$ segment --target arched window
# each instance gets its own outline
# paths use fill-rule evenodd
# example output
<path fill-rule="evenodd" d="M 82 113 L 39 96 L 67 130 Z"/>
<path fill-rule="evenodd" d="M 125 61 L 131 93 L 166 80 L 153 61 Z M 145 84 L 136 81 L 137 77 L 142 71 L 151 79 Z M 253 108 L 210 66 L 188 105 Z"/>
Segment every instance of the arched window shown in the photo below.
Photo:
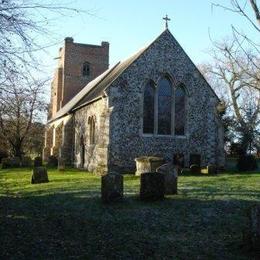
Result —
<path fill-rule="evenodd" d="M 175 92 L 175 135 L 183 135 L 185 134 L 185 130 L 186 112 L 186 97 L 185 88 L 183 85 L 179 85 L 181 86 L 178 86 Z"/>
<path fill-rule="evenodd" d="M 85 147 L 84 138 L 85 137 L 81 136 L 80 141 L 80 167 L 82 167 L 83 169 L 85 162 Z"/>
<path fill-rule="evenodd" d="M 87 62 L 86 61 L 83 65 L 82 71 L 82 75 L 85 76 L 90 76 L 90 64 Z"/>
<path fill-rule="evenodd" d="M 143 110 L 143 133 L 153 134 L 154 132 L 154 106 L 155 90 L 154 85 L 151 81 L 146 84 L 144 91 Z"/>
<path fill-rule="evenodd" d="M 172 118 L 172 105 L 173 101 L 172 86 L 170 81 L 166 78 L 163 78 L 159 81 L 158 86 L 158 134 L 165 135 L 170 135 L 172 131 L 171 132 Z"/>
<path fill-rule="evenodd" d="M 91 117 L 90 116 L 88 120 L 89 130 L 89 144 L 94 144 L 95 142 L 95 118 L 96 117 L 92 116 Z"/>

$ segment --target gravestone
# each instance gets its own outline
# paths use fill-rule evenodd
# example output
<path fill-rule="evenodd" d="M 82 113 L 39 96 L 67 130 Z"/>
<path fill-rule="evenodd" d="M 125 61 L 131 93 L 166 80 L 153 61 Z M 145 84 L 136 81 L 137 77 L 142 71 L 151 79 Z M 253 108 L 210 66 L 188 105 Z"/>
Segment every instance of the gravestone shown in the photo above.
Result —
<path fill-rule="evenodd" d="M 215 165 L 208 165 L 207 168 L 207 173 L 210 174 L 217 174 L 217 169 Z"/>
<path fill-rule="evenodd" d="M 200 167 L 201 167 L 201 158 L 200 154 L 190 154 L 190 166 L 192 165 L 196 165 Z"/>
<path fill-rule="evenodd" d="M 139 176 L 143 173 L 150 172 L 155 172 L 157 168 L 163 164 L 164 164 L 165 161 L 164 160 L 162 157 L 152 156 L 143 156 L 135 159 L 136 163 L 136 171 L 135 175 L 138 176 Z"/>
<path fill-rule="evenodd" d="M 164 187 L 165 193 L 166 195 L 170 195 L 177 194 L 177 187 L 178 175 L 176 167 L 171 163 L 168 163 L 161 166 L 156 169 L 156 172 L 161 173 L 164 175 Z"/>
<path fill-rule="evenodd" d="M 123 198 L 123 176 L 120 174 L 113 172 L 112 172 L 101 177 L 101 193 L 102 201 L 106 203 L 122 200 Z"/>
<path fill-rule="evenodd" d="M 65 169 L 65 160 L 63 158 L 59 158 L 58 161 L 58 170 L 60 171 L 64 171 Z"/>
<path fill-rule="evenodd" d="M 21 161 L 19 157 L 13 157 L 9 158 L 3 158 L 1 162 L 2 164 L 2 169 L 11 168 L 16 168 L 17 166 L 17 168 L 21 166 Z"/>
<path fill-rule="evenodd" d="M 58 165 L 58 160 L 54 155 L 50 155 L 52 156 L 49 156 L 47 164 L 48 167 L 57 167 Z"/>
<path fill-rule="evenodd" d="M 42 166 L 42 158 L 38 156 L 39 157 L 35 157 L 34 160 L 34 164 L 33 162 L 34 166 L 34 167 L 38 167 Z"/>
<path fill-rule="evenodd" d="M 195 173 L 196 174 L 201 173 L 201 168 L 196 164 L 192 164 L 190 167 L 190 171 L 191 173 Z"/>
<path fill-rule="evenodd" d="M 251 209 L 250 220 L 250 237 L 252 249 L 259 252 L 260 254 L 260 204 Z"/>
<path fill-rule="evenodd" d="M 44 167 L 34 167 L 32 173 L 31 183 L 33 184 L 44 183 L 49 182 L 48 178 L 47 169 Z"/>
<path fill-rule="evenodd" d="M 32 165 L 32 159 L 30 157 L 26 156 L 24 157 L 22 157 L 21 164 L 22 167 L 31 167 Z"/>
<path fill-rule="evenodd" d="M 162 173 L 156 172 L 149 172 L 147 173 L 143 173 L 141 174 L 140 183 L 140 199 L 143 200 L 152 200 L 150 201 L 160 200 L 164 198 L 164 176 Z"/>

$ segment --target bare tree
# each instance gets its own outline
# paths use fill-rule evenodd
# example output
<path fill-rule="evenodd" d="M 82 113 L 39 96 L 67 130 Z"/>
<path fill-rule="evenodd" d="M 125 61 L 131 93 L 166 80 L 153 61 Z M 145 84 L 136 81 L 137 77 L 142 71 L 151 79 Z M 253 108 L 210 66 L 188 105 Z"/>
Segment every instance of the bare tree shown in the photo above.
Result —
<path fill-rule="evenodd" d="M 5 74 L 1 73 L 4 68 L 19 71 L 19 73 L 32 74 L 32 70 L 35 69 L 39 70 L 39 65 L 37 61 L 35 53 L 57 43 L 53 38 L 53 32 L 50 31 L 51 24 L 51 20 L 54 20 L 63 16 L 67 17 L 76 14 L 83 13 L 88 15 L 92 15 L 90 12 L 82 10 L 75 9 L 70 2 L 45 0 L 47 1 L 27 0 L 20 1 L 18 0 L 0 0 L 0 83 L 5 81 Z M 40 35 L 41 42 L 37 41 Z"/>
<path fill-rule="evenodd" d="M 215 3 L 211 6 L 220 7 L 224 9 L 237 14 L 244 18 L 249 24 L 257 34 L 260 33 L 260 12 L 258 0 L 230 0 L 230 6 L 226 6 Z M 251 63 L 258 71 L 260 71 L 259 57 L 260 53 L 260 42 L 253 39 L 253 35 L 248 35 L 235 25 L 232 25 L 233 38 L 235 42 L 234 45 L 237 45 L 236 48 L 243 52 L 246 57 L 247 61 Z M 258 82 L 258 84 L 251 84 L 259 90 L 260 73 L 258 72 L 258 74 L 254 74 L 254 80 Z M 236 56 L 231 57 L 237 65 L 241 65 L 240 64 L 239 60 L 236 60 Z M 248 45 L 252 49 L 249 53 L 248 49 Z M 244 71 L 246 70 L 242 68 Z M 232 49 L 235 50 L 235 48 Z M 253 51 L 253 56 L 252 54 Z M 248 75 L 251 76 L 253 75 Z"/>
<path fill-rule="evenodd" d="M 227 108 L 227 116 L 231 117 L 233 122 L 231 126 L 233 131 L 236 133 L 235 137 L 240 138 L 244 151 L 252 150 L 253 148 L 260 149 L 259 137 L 260 131 L 259 127 L 260 119 L 260 90 L 259 71 L 252 61 L 258 62 L 257 56 L 251 51 L 247 49 L 246 54 L 242 51 L 237 49 L 236 40 L 227 41 L 219 43 L 215 43 L 214 47 L 211 52 L 214 61 L 210 64 L 204 64 L 202 68 L 202 72 L 215 88 L 217 93 L 220 93 L 226 104 Z M 248 58 L 250 54 L 250 59 Z"/>
<path fill-rule="evenodd" d="M 259 5 L 257 2 L 257 0 L 242 0 L 244 1 L 238 0 L 230 0 L 230 7 L 215 3 L 213 3 L 213 6 L 220 7 L 224 9 L 232 12 L 242 16 L 243 17 L 249 22 L 256 31 L 260 33 L 260 12 Z M 250 15 L 248 8 L 253 13 L 251 14 Z M 249 4 L 251 7 L 251 9 L 246 7 L 248 7 Z"/>
<path fill-rule="evenodd" d="M 12 149 L 12 154 L 15 156 L 22 157 L 23 153 L 23 147 L 25 142 L 31 133 L 32 125 L 35 120 L 40 120 L 42 113 L 46 111 L 46 106 L 43 95 L 43 87 L 45 82 L 31 81 L 18 73 L 16 73 L 12 72 L 6 72 L 6 78 L 5 83 L 1 85 L 0 102 L 0 131 L 7 141 Z"/>
<path fill-rule="evenodd" d="M 43 111 L 46 107 L 43 94 L 43 87 L 47 80 L 41 80 L 38 72 L 41 68 L 41 64 L 37 60 L 36 55 L 41 50 L 45 50 L 48 46 L 57 44 L 51 33 L 50 28 L 51 20 L 62 17 L 66 17 L 82 13 L 93 16 L 90 12 L 73 8 L 72 3 L 59 0 L 55 1 L 49 0 L 42 1 L 36 0 L 0 0 L 0 135 L 6 139 L 12 149 L 12 154 L 21 157 L 25 149 L 25 144 L 29 147 L 28 141 L 32 143 L 32 135 L 35 130 L 34 126 L 37 121 L 42 122 L 43 115 Z M 36 39 L 40 37 L 41 41 Z"/>

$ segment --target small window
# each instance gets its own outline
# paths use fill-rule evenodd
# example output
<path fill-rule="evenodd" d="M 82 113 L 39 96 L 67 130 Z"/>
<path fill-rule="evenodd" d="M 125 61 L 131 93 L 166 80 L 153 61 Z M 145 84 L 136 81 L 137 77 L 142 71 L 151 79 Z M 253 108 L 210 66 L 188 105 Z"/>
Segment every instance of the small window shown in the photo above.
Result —
<path fill-rule="evenodd" d="M 83 169 L 85 162 L 85 147 L 84 138 L 85 137 L 81 136 L 80 141 L 80 164 Z"/>
<path fill-rule="evenodd" d="M 95 118 L 96 117 L 92 116 L 91 117 L 90 116 L 88 120 L 89 130 L 89 143 L 90 145 L 95 144 Z"/>
<path fill-rule="evenodd" d="M 83 76 L 90 76 L 90 64 L 87 62 L 86 61 L 83 65 L 83 71 L 82 72 Z"/>

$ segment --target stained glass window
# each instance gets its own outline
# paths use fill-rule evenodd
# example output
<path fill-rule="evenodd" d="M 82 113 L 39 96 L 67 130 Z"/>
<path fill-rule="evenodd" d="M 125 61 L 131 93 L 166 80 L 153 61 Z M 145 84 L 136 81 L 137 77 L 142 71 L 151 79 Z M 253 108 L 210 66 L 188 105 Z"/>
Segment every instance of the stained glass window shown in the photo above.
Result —
<path fill-rule="evenodd" d="M 152 82 L 150 82 L 146 84 L 144 92 L 143 112 L 143 133 L 154 133 L 154 104 L 155 90 L 154 86 Z"/>
<path fill-rule="evenodd" d="M 172 87 L 170 81 L 166 78 L 164 78 L 159 81 L 158 86 L 158 134 L 165 135 L 170 135 L 171 133 L 171 126 L 172 122 L 171 118 L 172 112 L 172 99 L 173 101 L 172 94 Z"/>

